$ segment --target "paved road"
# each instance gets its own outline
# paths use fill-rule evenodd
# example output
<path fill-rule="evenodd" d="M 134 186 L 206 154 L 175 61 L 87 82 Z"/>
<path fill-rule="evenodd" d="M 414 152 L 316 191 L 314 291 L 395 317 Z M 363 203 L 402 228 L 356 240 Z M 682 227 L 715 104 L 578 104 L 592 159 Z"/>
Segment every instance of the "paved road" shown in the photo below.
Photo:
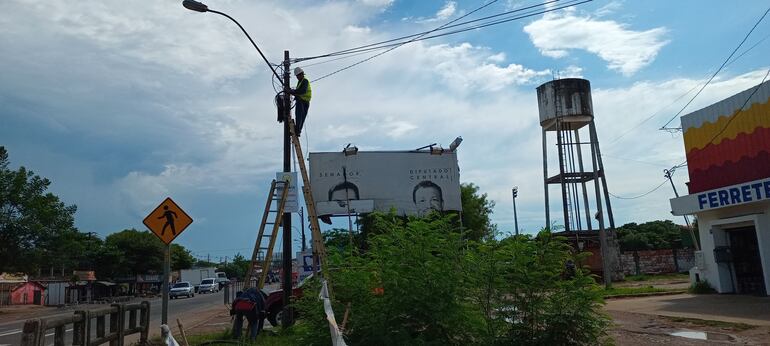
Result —
<path fill-rule="evenodd" d="M 169 300 L 169 324 L 176 325 L 176 319 L 180 318 L 183 322 L 193 320 L 197 317 L 200 318 L 201 313 L 209 311 L 223 306 L 223 293 L 219 292 L 212 294 L 197 294 L 191 298 L 182 298 Z M 21 341 L 21 335 L 24 320 L 8 321 L 0 324 L 0 346 L 19 345 Z M 158 334 L 159 330 L 161 315 L 161 299 L 157 298 L 151 301 L 150 316 L 150 334 Z M 53 331 L 51 330 L 46 336 L 46 344 L 53 344 Z M 52 313 L 48 315 L 34 317 L 51 317 L 59 315 L 70 315 L 73 311 L 69 311 L 64 313 Z M 71 343 L 72 331 L 70 326 L 67 330 L 67 343 Z M 105 330 L 109 330 L 108 324 Z M 139 302 L 138 299 L 133 302 Z M 109 318 L 106 323 L 109 324 Z"/>

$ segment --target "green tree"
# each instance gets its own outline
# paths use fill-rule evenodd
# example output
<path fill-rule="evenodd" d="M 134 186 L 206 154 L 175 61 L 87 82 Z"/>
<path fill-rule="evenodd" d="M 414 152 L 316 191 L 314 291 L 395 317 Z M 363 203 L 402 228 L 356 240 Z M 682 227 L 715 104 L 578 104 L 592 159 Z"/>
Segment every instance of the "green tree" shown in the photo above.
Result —
<path fill-rule="evenodd" d="M 77 208 L 73 205 L 66 206 L 57 196 L 46 192 L 51 183 L 48 179 L 42 178 L 23 167 L 13 170 L 9 168 L 9 156 L 5 147 L 0 147 L 0 271 L 34 273 L 42 264 L 59 263 L 68 255 L 55 247 L 61 237 L 68 237 L 74 230 L 74 214 Z"/>
<path fill-rule="evenodd" d="M 211 262 L 204 260 L 197 260 L 194 264 L 195 267 L 215 267 L 219 264 L 212 262 Z"/>
<path fill-rule="evenodd" d="M 120 253 L 120 258 L 112 260 L 118 260 L 119 266 L 114 269 L 113 275 L 133 276 L 139 274 L 145 274 L 149 272 L 162 272 L 164 245 L 153 233 L 146 231 L 139 231 L 135 229 L 127 229 L 122 231 L 111 234 L 105 238 L 105 246 L 109 255 L 114 256 L 116 252 Z"/>
<path fill-rule="evenodd" d="M 218 270 L 225 272 L 228 278 L 236 278 L 240 280 L 243 280 L 250 266 L 250 259 L 246 259 L 244 256 L 239 253 L 237 253 L 230 262 L 225 265 L 219 265 Z"/>
<path fill-rule="evenodd" d="M 190 252 L 184 246 L 177 244 L 172 243 L 170 248 L 171 266 L 171 270 L 175 270 L 188 269 L 192 267 L 195 262 L 195 259 Z"/>
<path fill-rule="evenodd" d="M 682 238 L 682 227 L 669 220 L 657 220 L 641 224 L 629 223 L 622 226 L 617 229 L 617 234 L 622 250 L 643 250 L 664 249 L 681 248 L 683 243 Z"/>
<path fill-rule="evenodd" d="M 465 183 L 461 185 L 461 198 L 463 211 L 462 214 L 462 222 L 466 238 L 472 240 L 480 240 L 491 236 L 496 232 L 497 228 L 491 221 L 490 217 L 493 211 L 495 205 L 494 201 L 488 200 L 487 193 L 479 194 L 479 187 L 472 183 Z"/>

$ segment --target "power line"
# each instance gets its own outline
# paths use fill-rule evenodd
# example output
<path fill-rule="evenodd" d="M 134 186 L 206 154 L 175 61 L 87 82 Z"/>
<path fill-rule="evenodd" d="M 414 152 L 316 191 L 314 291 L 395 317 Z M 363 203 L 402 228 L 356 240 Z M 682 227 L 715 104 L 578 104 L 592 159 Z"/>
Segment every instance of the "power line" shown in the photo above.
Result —
<path fill-rule="evenodd" d="M 499 0 L 492 0 L 492 1 L 479 7 L 472 11 L 466 14 L 444 24 L 430 31 L 428 31 L 408 41 L 399 44 L 385 51 L 379 53 L 357 62 L 348 66 L 325 75 L 314 80 L 314 82 L 325 78 L 360 64 L 375 58 L 400 47 L 408 43 L 413 42 L 423 37 L 424 36 L 441 29 L 484 8 L 498 1 Z"/>
<path fill-rule="evenodd" d="M 399 43 L 381 47 L 378 47 L 377 49 L 390 46 L 393 48 L 375 55 L 335 71 L 316 79 L 313 82 L 317 81 L 343 71 L 382 55 L 407 43 L 415 42 L 463 32 L 483 28 L 489 26 L 495 25 L 530 17 L 546 13 L 555 11 L 593 1 L 594 0 L 588 0 L 578 1 L 576 0 L 568 4 L 558 7 L 543 10 L 515 17 L 500 20 L 482 24 L 449 32 L 428 36 L 421 36 L 406 42 Z"/>
<path fill-rule="evenodd" d="M 728 128 L 732 121 L 740 115 L 745 107 L 751 99 L 756 93 L 762 85 L 767 79 L 770 74 L 770 68 L 760 82 L 746 99 L 743 103 L 741 107 L 736 110 L 730 117 L 727 122 L 718 133 L 717 133 L 705 144 L 707 145 L 711 144 Z M 686 157 L 685 161 L 674 167 L 682 167 L 687 164 L 688 159 Z M 703 152 L 702 151 L 697 153 L 699 154 Z M 691 157 L 691 159 L 695 157 Z"/>
<path fill-rule="evenodd" d="M 683 108 L 678 111 L 675 115 L 660 128 L 660 130 L 667 130 L 666 126 L 678 117 L 706 87 L 725 66 L 729 61 L 730 59 L 746 41 L 750 35 L 761 22 L 770 11 L 770 6 L 754 25 L 749 32 L 748 32 L 740 43 L 732 52 L 728 57 L 711 77 L 691 99 L 685 104 Z"/>
<path fill-rule="evenodd" d="M 335 52 L 314 56 L 294 59 L 293 62 L 298 62 L 346 54 L 354 54 L 383 48 L 392 46 L 393 44 L 397 45 L 400 43 L 394 43 L 393 42 L 404 40 L 434 32 L 464 25 L 509 14 L 523 11 L 557 2 L 562 0 L 552 0 L 538 4 L 524 7 L 490 16 L 485 17 L 452 25 L 448 25 L 462 18 L 462 17 L 456 19 L 441 26 L 441 27 L 431 30 L 404 36 L 379 42 L 342 50 Z M 384 45 L 388 43 L 393 43 L 391 45 Z M 462 16 L 465 17 L 471 13 Z M 490 3 L 484 6 L 490 5 Z"/>
<path fill-rule="evenodd" d="M 634 162 L 642 164 L 644 164 L 661 167 L 670 167 L 667 165 L 645 161 L 632 159 L 621 157 L 610 155 L 604 154 L 604 153 L 600 156 L 620 160 Z"/>
<path fill-rule="evenodd" d="M 719 137 L 728 127 L 733 120 L 738 116 L 739 116 L 745 107 L 764 82 L 765 82 L 768 76 L 770 76 L 770 68 L 758 85 L 754 89 L 750 95 L 746 98 L 741 107 L 736 110 L 730 117 L 725 126 L 708 141 L 706 145 L 713 143 L 715 139 Z M 661 187 L 666 182 L 665 180 L 662 184 L 657 186 L 651 190 L 643 194 L 637 196 L 631 197 L 625 197 L 617 196 L 611 193 L 610 195 L 618 199 L 635 199 L 643 197 L 655 191 Z M 672 174 L 676 169 L 684 167 L 689 163 L 687 157 L 684 161 L 676 165 L 669 169 Z M 699 152 L 698 154 L 703 153 Z M 692 159 L 693 157 L 689 158 Z"/>
<path fill-rule="evenodd" d="M 652 189 L 651 190 L 639 195 L 632 197 L 624 197 L 615 195 L 615 194 L 610 193 L 608 194 L 617 199 L 629 200 L 641 198 L 646 196 L 652 193 L 657 190 L 661 187 L 666 183 L 669 181 L 665 179 L 662 183 Z"/>
<path fill-rule="evenodd" d="M 666 109 L 676 103 L 684 97 L 688 95 L 698 87 L 697 83 L 696 85 L 681 95 L 665 106 L 659 109 L 651 115 L 633 126 L 610 141 L 609 144 L 613 144 L 646 122 L 659 115 Z M 725 65 L 726 68 L 738 60 L 750 51 L 766 40 L 770 35 L 770 33 L 759 40 Z M 709 76 L 707 74 L 704 78 Z"/>

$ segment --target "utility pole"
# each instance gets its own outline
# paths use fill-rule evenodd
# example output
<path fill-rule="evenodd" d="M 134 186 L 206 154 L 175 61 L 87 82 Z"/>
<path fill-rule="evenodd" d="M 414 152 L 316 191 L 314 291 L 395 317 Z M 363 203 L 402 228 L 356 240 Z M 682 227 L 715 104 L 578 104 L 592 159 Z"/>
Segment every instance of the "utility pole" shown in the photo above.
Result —
<path fill-rule="evenodd" d="M 305 230 L 305 226 L 304 219 L 305 221 L 304 212 L 304 207 L 301 207 L 299 214 L 300 215 L 301 227 L 302 250 L 302 252 L 306 251 L 306 241 Z"/>
<path fill-rule="evenodd" d="M 688 215 L 683 215 L 696 251 L 700 251 L 700 247 L 698 241 L 689 221 Z M 678 199 L 679 195 L 673 182 L 672 177 L 676 167 L 672 167 L 672 169 L 664 169 L 664 175 L 670 182 L 676 197 L 677 197 Z"/>
<path fill-rule="evenodd" d="M 519 230 L 517 218 L 516 203 L 518 188 L 517 186 L 516 186 L 512 188 L 513 206 L 514 215 L 515 227 L 515 235 L 519 235 Z"/>
<path fill-rule="evenodd" d="M 292 291 L 292 246 L 291 235 L 292 231 L 291 222 L 292 216 L 290 212 L 285 212 L 283 216 L 282 226 L 283 234 L 283 284 L 283 315 L 281 321 L 284 328 L 290 327 L 293 322 L 292 310 L 289 308 Z M 284 104 L 283 111 L 284 139 L 283 160 L 283 172 L 291 172 L 291 143 L 289 122 L 291 121 L 290 77 L 290 69 L 289 50 L 284 50 L 283 73 L 283 100 Z"/>

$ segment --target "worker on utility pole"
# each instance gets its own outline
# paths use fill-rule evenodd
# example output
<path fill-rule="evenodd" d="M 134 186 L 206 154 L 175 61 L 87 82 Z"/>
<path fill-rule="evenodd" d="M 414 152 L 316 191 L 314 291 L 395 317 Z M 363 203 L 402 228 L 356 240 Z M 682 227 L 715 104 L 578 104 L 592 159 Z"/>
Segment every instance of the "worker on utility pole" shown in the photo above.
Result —
<path fill-rule="evenodd" d="M 304 71 L 299 67 L 295 67 L 294 73 L 298 81 L 296 88 L 290 90 L 290 94 L 295 95 L 295 105 L 296 127 L 296 135 L 299 137 L 305 121 L 309 107 L 312 94 L 310 83 L 305 77 Z"/>

